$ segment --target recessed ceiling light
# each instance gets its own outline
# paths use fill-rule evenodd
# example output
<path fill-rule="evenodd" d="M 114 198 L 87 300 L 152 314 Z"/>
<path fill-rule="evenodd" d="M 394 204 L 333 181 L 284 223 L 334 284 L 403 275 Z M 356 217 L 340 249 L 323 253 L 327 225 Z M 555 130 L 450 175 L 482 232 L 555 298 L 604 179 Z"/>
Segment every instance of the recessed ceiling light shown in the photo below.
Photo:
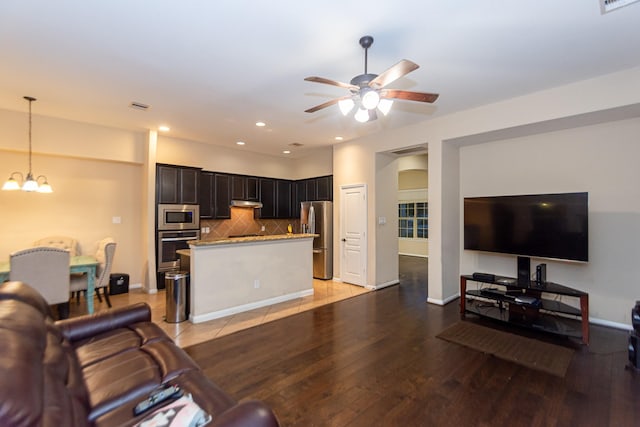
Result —
<path fill-rule="evenodd" d="M 167 132 L 170 131 L 170 127 L 169 127 L 165 125 L 162 125 L 158 127 L 158 130 L 163 132 Z"/>
<path fill-rule="evenodd" d="M 289 150 L 285 150 L 284 149 L 283 154 L 289 154 L 292 152 Z"/>
<path fill-rule="evenodd" d="M 340 136 L 336 136 L 334 139 L 337 141 L 342 141 L 343 139 L 344 138 Z"/>
<path fill-rule="evenodd" d="M 236 144 L 239 145 L 245 145 L 245 142 L 243 141 L 237 141 Z"/>
<path fill-rule="evenodd" d="M 262 127 L 266 126 L 266 123 L 262 122 L 263 121 L 258 121 L 257 123 L 256 121 L 256 126 L 258 127 Z"/>

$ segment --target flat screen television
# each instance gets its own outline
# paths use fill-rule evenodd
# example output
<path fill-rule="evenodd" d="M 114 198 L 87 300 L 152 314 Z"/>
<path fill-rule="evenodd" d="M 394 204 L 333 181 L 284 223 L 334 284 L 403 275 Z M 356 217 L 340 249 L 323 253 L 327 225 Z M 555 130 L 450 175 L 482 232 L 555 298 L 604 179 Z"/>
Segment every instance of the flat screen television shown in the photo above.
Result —
<path fill-rule="evenodd" d="M 525 256 L 588 262 L 588 192 L 575 193 L 472 197 L 464 198 L 464 249 Z"/>

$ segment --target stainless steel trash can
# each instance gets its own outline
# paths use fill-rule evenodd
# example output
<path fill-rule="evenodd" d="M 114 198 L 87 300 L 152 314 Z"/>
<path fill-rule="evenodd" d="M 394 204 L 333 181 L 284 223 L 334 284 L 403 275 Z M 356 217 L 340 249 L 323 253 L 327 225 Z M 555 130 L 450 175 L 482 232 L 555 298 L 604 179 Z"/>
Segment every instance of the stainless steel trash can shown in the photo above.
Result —
<path fill-rule="evenodd" d="M 187 299 L 188 273 L 180 271 L 178 272 L 169 272 L 165 274 L 166 304 L 166 310 L 165 321 L 169 323 L 178 323 L 186 320 L 187 316 Z"/>

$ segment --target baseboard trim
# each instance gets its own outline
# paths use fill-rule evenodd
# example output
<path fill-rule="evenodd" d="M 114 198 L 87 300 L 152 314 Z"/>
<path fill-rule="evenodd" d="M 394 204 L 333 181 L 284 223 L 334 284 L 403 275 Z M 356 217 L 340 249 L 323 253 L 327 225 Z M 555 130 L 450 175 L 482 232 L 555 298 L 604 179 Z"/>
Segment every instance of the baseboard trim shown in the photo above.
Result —
<path fill-rule="evenodd" d="M 605 320 L 604 319 L 592 318 L 590 316 L 589 323 L 593 324 L 607 327 L 616 329 L 627 330 L 629 331 L 633 329 L 632 325 L 629 325 L 621 323 Z"/>
<path fill-rule="evenodd" d="M 428 255 L 418 254 L 407 253 L 399 252 L 398 255 L 408 256 L 415 257 L 425 258 L 429 258 L 429 256 Z"/>
<path fill-rule="evenodd" d="M 216 319 L 251 310 L 272 305 L 283 302 L 312 295 L 314 294 L 314 288 L 305 290 L 268 299 L 252 303 L 237 306 L 229 308 L 208 313 L 201 314 L 196 316 L 191 315 L 189 319 L 194 324 Z"/>
<path fill-rule="evenodd" d="M 443 306 L 459 298 L 460 297 L 459 293 L 448 297 L 443 300 L 439 299 L 431 298 L 427 298 L 427 302 L 430 303 L 438 305 Z"/>
<path fill-rule="evenodd" d="M 399 280 L 394 280 L 375 285 L 365 285 L 364 287 L 367 289 L 374 290 L 378 290 L 391 286 L 399 284 Z"/>

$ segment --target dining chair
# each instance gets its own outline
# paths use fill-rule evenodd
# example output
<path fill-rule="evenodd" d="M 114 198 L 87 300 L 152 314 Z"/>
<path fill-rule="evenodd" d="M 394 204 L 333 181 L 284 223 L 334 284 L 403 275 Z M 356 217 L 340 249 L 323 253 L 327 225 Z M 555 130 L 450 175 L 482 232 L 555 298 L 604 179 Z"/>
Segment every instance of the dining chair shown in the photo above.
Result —
<path fill-rule="evenodd" d="M 49 247 L 65 249 L 69 251 L 70 257 L 75 257 L 73 256 L 79 255 L 78 244 L 77 240 L 71 237 L 63 236 L 48 236 L 35 241 L 33 244 L 33 247 Z"/>
<path fill-rule="evenodd" d="M 10 268 L 9 277 L 11 281 L 20 281 L 26 283 L 39 291 L 50 305 L 57 305 L 59 315 L 61 319 L 67 318 L 69 314 L 70 264 L 70 255 L 68 250 L 49 247 L 38 247 L 21 250 L 10 254 Z"/>
<path fill-rule="evenodd" d="M 97 277 L 94 280 L 94 289 L 99 301 L 102 302 L 100 294 L 100 289 L 102 289 L 105 299 L 109 308 L 112 307 L 109 297 L 109 293 L 108 288 L 112 266 L 114 255 L 115 257 L 116 244 L 112 238 L 108 237 L 103 239 L 98 243 L 98 247 L 95 256 L 99 264 L 96 270 Z M 70 279 L 70 287 L 69 289 L 72 294 L 76 294 L 77 301 L 79 301 L 79 295 L 81 292 L 86 295 L 88 285 L 87 280 L 87 276 L 83 274 L 79 276 L 73 275 Z"/>

